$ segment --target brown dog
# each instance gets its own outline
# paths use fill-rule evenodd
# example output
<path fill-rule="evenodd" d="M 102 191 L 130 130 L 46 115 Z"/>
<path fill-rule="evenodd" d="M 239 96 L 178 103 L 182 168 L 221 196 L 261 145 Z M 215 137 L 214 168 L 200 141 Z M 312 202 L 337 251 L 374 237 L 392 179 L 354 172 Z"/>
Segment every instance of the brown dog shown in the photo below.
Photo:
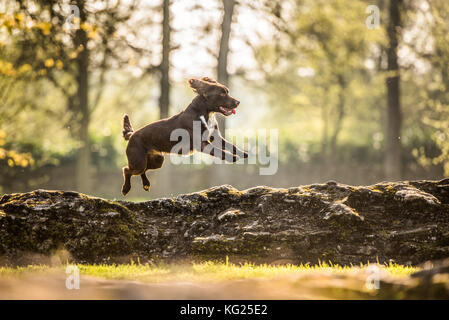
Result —
<path fill-rule="evenodd" d="M 126 151 L 128 166 L 123 168 L 124 183 L 122 187 L 122 194 L 126 195 L 131 188 L 130 179 L 132 175 L 140 175 L 143 183 L 143 188 L 148 191 L 150 187 L 150 183 L 145 173 L 147 169 L 157 169 L 161 167 L 164 161 L 164 155 L 172 152 L 179 141 L 172 139 L 172 132 L 177 129 L 184 129 L 189 135 L 188 147 L 175 152 L 179 154 L 189 154 L 195 151 L 206 152 L 211 155 L 234 162 L 241 157 L 247 158 L 248 154 L 226 140 L 220 135 L 218 125 L 214 113 L 219 112 L 226 116 L 235 113 L 235 108 L 239 105 L 239 101 L 229 95 L 228 88 L 212 79 L 205 77 L 201 79 L 189 79 L 190 86 L 197 94 L 187 108 L 172 117 L 154 122 L 136 131 L 132 128 L 128 115 L 123 116 L 123 137 L 129 141 Z M 196 146 L 194 142 L 194 121 L 201 124 L 201 137 L 207 137 Z"/>

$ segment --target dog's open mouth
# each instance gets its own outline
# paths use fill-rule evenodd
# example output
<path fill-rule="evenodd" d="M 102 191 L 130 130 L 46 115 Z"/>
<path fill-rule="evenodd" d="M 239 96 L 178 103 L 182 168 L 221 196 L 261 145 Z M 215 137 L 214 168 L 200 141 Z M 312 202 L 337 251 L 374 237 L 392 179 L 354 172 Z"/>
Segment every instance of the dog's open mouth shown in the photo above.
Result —
<path fill-rule="evenodd" d="M 231 108 L 227 108 L 223 107 L 220 106 L 219 109 L 223 115 L 228 116 L 232 114 L 235 114 L 235 109 Z"/>

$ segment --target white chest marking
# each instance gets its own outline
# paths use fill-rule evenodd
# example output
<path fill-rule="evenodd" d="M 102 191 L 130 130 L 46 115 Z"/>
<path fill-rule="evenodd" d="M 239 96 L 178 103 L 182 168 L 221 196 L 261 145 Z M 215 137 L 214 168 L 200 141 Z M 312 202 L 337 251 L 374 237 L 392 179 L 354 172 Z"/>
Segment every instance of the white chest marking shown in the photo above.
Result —
<path fill-rule="evenodd" d="M 208 133 L 207 134 L 208 140 L 212 134 L 215 130 L 216 120 L 214 116 L 210 116 L 208 120 L 208 122 L 206 122 L 205 118 L 202 114 L 200 117 L 201 122 L 204 124 L 207 129 Z"/>

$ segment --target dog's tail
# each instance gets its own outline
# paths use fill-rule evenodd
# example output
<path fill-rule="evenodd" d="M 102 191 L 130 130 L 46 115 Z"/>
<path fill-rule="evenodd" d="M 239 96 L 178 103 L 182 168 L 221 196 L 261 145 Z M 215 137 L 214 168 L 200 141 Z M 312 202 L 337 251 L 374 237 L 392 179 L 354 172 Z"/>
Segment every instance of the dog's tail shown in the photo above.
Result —
<path fill-rule="evenodd" d="M 130 122 L 130 120 L 127 114 L 125 114 L 122 121 L 123 129 L 122 133 L 125 140 L 129 140 L 134 131 Z"/>

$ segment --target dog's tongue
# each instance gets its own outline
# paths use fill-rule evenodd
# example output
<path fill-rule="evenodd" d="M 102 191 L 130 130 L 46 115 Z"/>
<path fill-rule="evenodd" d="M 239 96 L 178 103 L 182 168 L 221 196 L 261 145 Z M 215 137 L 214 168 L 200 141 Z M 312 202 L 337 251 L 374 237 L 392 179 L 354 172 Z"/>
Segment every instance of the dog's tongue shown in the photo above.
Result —
<path fill-rule="evenodd" d="M 235 114 L 236 114 L 236 110 L 234 109 L 232 109 L 232 113 Z"/>

